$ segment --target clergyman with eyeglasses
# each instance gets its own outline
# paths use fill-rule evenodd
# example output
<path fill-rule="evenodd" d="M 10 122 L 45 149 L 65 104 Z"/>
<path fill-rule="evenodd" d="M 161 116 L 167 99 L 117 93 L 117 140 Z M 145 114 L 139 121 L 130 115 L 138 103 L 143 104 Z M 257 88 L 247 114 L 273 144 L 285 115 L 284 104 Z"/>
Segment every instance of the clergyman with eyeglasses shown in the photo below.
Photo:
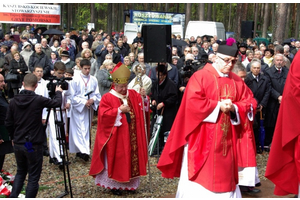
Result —
<path fill-rule="evenodd" d="M 238 185 L 238 158 L 239 152 L 237 146 L 237 141 L 240 134 L 244 129 L 245 122 L 253 120 L 253 112 L 256 108 L 257 104 L 252 94 L 242 79 L 233 73 L 231 71 L 237 59 L 238 49 L 234 39 L 230 38 L 219 46 L 214 62 L 206 64 L 203 69 L 195 72 L 189 80 L 177 115 L 172 127 L 167 141 L 157 166 L 162 172 L 162 176 L 166 178 L 180 177 L 176 197 L 181 198 L 194 198 L 198 196 L 209 198 L 218 196 L 218 198 L 241 197 L 241 193 Z"/>

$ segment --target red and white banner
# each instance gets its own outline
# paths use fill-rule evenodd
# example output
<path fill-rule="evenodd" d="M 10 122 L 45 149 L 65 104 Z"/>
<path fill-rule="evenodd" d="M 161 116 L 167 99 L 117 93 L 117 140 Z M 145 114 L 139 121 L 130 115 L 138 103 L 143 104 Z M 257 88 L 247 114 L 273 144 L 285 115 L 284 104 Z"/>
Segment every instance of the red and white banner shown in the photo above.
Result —
<path fill-rule="evenodd" d="M 61 21 L 61 12 L 60 5 L 37 4 L 18 4 L 0 3 L 0 22 L 3 23 L 22 23 L 39 24 L 43 24 L 60 25 Z"/>

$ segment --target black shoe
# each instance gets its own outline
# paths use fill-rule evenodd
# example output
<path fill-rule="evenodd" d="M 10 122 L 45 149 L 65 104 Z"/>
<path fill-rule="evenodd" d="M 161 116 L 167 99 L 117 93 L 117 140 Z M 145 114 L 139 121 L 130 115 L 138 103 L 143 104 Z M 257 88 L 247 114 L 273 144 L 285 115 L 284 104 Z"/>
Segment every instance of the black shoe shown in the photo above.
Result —
<path fill-rule="evenodd" d="M 121 196 L 122 195 L 122 191 L 118 189 L 111 189 L 111 192 L 115 195 Z"/>
<path fill-rule="evenodd" d="M 53 157 L 55 158 L 50 158 L 49 161 L 49 163 L 52 163 L 56 165 L 58 164 L 58 162 L 57 158 Z"/>
<path fill-rule="evenodd" d="M 43 156 L 49 156 L 49 151 L 48 150 L 44 150 L 43 152 Z"/>
<path fill-rule="evenodd" d="M 84 161 L 88 161 L 90 158 L 88 154 L 82 154 L 82 157 L 81 157 Z"/>
<path fill-rule="evenodd" d="M 82 157 L 82 153 L 81 152 L 77 152 L 76 154 L 76 158 L 77 157 L 81 158 Z"/>
<path fill-rule="evenodd" d="M 128 190 L 127 189 L 128 193 L 135 194 L 136 192 L 136 190 Z"/>
<path fill-rule="evenodd" d="M 248 193 L 253 194 L 260 193 L 261 191 L 262 190 L 252 187 L 247 187 L 249 188 Z"/>
<path fill-rule="evenodd" d="M 260 187 L 261 185 L 260 181 L 259 183 L 257 183 L 256 182 L 255 187 Z"/>
<path fill-rule="evenodd" d="M 261 192 L 262 191 L 253 187 L 245 186 L 239 186 L 242 193 L 248 193 L 253 194 Z"/>
<path fill-rule="evenodd" d="M 54 163 L 54 162 L 53 158 L 49 157 L 49 161 L 50 165 L 52 163 Z"/>
<path fill-rule="evenodd" d="M 262 150 L 259 148 L 257 148 L 257 154 L 262 154 Z"/>

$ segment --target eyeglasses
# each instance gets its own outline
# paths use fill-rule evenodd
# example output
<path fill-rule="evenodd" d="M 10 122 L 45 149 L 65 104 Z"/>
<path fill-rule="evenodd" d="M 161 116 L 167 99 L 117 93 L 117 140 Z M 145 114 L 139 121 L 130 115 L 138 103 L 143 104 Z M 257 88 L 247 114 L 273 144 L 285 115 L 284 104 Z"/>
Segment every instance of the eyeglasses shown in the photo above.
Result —
<path fill-rule="evenodd" d="M 192 52 L 189 50 L 184 50 L 184 52 Z"/>
<path fill-rule="evenodd" d="M 226 64 L 227 65 L 230 63 L 232 63 L 232 65 L 236 65 L 234 64 L 238 61 L 235 59 L 237 58 L 231 59 L 226 58 L 224 59 L 219 56 L 218 57 L 223 60 Z"/>

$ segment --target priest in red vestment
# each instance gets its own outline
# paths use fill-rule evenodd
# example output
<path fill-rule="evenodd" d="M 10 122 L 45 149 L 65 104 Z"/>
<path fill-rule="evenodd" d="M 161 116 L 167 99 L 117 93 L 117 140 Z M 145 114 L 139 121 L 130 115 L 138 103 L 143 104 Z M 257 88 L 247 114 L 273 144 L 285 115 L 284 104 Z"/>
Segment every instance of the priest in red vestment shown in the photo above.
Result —
<path fill-rule="evenodd" d="M 142 98 L 146 97 L 145 90 L 141 90 L 141 94 L 137 93 L 135 90 L 127 89 L 128 81 L 130 76 L 130 72 L 128 68 L 120 63 L 114 69 L 112 74 L 113 82 L 113 88 L 103 96 L 100 102 L 98 114 L 98 125 L 91 165 L 89 174 L 95 177 L 95 184 L 112 190 L 113 194 L 117 195 L 121 195 L 123 190 L 136 190 L 139 185 L 140 181 L 139 177 L 147 175 L 146 166 L 148 159 L 143 108 L 143 103 Z"/>
<path fill-rule="evenodd" d="M 246 117 L 251 118 L 253 114 L 253 109 L 256 109 L 256 102 L 253 98 L 253 94 L 249 92 L 243 80 L 231 71 L 236 60 L 238 49 L 232 38 L 219 46 L 216 58 L 213 64 L 206 64 L 202 70 L 195 72 L 188 82 L 181 104 L 164 149 L 157 166 L 162 172 L 162 176 L 166 178 L 180 177 L 176 197 L 188 198 L 203 197 L 207 198 L 212 197 L 242 197 L 238 186 L 238 177 L 237 139 L 242 125 L 241 120 Z"/>
<path fill-rule="evenodd" d="M 299 195 L 300 191 L 300 142 L 300 123 L 298 122 L 300 106 L 300 73 L 299 69 L 300 59 L 300 54 L 297 53 L 290 67 L 286 81 L 283 94 L 275 129 L 265 175 L 265 177 L 272 181 L 275 185 L 274 195 L 282 196 L 290 194 L 295 194 Z"/>

